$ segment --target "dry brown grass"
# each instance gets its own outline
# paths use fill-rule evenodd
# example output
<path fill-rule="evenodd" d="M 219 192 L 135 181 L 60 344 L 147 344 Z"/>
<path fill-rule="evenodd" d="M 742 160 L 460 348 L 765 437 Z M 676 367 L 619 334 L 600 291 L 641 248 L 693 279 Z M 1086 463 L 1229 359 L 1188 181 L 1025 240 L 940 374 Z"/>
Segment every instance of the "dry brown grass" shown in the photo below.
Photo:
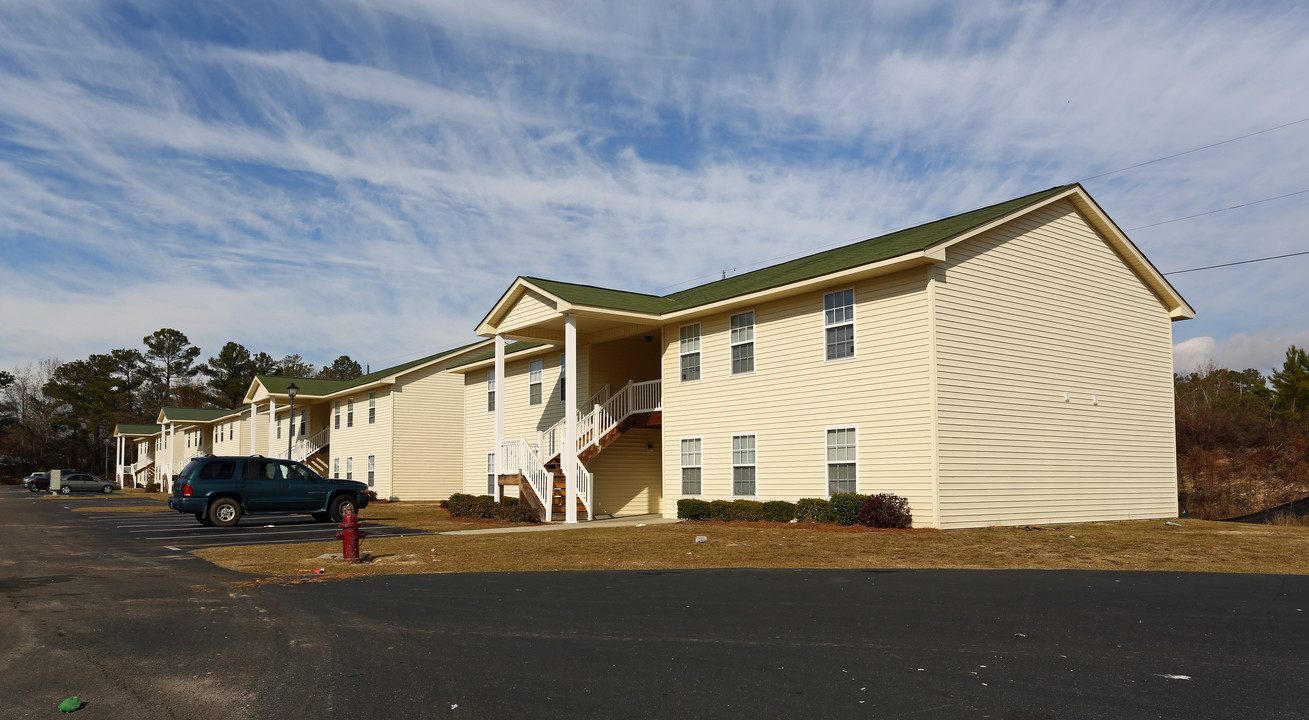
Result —
<path fill-rule="evenodd" d="M 1309 574 L 1309 529 L 1185 520 L 1179 528 L 1158 520 L 1034 527 L 991 528 L 968 530 L 875 530 L 801 524 L 695 522 L 641 527 L 587 528 L 549 532 L 431 536 L 364 540 L 363 549 L 374 554 L 371 562 L 353 564 L 317 559 L 318 555 L 341 552 L 339 543 L 211 548 L 195 552 L 198 556 L 230 569 L 257 574 L 303 578 L 311 569 L 325 567 L 329 576 L 415 573 L 721 568 L 895 568 L 1074 569 Z M 426 527 L 433 530 L 487 525 L 449 519 L 444 511 L 430 511 Z M 408 512 L 399 505 L 369 507 L 366 517 L 377 522 L 390 511 L 398 524 Z M 696 535 L 707 535 L 708 543 L 695 543 Z M 419 527 L 415 518 L 402 524 Z"/>

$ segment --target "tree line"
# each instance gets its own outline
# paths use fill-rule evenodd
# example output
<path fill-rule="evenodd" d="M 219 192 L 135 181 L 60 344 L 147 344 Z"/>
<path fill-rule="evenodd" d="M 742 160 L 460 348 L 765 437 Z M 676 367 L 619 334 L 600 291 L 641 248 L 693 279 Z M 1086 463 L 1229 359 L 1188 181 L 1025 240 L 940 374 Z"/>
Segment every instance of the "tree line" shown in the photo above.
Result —
<path fill-rule="evenodd" d="M 1309 358 L 1305 350 L 1292 345 L 1286 352 L 1282 367 L 1265 376 L 1258 369 L 1232 370 L 1209 363 L 1186 375 L 1175 375 L 1175 403 L 1180 503 L 1187 515 L 1207 519 L 1222 519 L 1267 509 L 1309 495 Z"/>
<path fill-rule="evenodd" d="M 161 406 L 234 408 L 240 405 L 254 375 L 348 380 L 363 376 L 363 368 L 346 354 L 319 368 L 295 353 L 276 360 L 266 352 L 252 352 L 240 343 L 228 341 L 216 355 L 200 362 L 202 352 L 183 332 L 165 327 L 143 338 L 141 348 L 115 349 L 70 362 L 48 359 L 0 373 L 0 478 L 52 467 L 65 467 L 101 471 L 115 425 L 122 423 L 154 424 Z"/>

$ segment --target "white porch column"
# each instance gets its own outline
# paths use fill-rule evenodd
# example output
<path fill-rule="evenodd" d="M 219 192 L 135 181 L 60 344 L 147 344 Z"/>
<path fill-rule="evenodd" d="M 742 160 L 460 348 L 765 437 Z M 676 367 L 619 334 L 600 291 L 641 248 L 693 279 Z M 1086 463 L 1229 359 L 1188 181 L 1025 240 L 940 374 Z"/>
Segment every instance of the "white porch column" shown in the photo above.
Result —
<path fill-rule="evenodd" d="M 494 399 L 494 434 L 495 472 L 497 476 L 497 482 L 495 486 L 494 495 L 497 502 L 503 501 L 503 488 L 498 481 L 498 476 L 503 467 L 502 447 L 504 442 L 504 409 L 507 398 L 505 391 L 506 384 L 505 377 L 505 355 L 506 341 L 502 335 L 496 334 L 494 341 L 495 358 L 494 365 L 495 394 Z"/>
<path fill-rule="evenodd" d="M 577 462 L 577 382 L 577 338 L 575 317 L 571 314 L 564 314 L 565 332 L 565 360 L 567 364 L 565 376 L 565 425 L 564 442 L 560 458 L 565 476 L 565 523 L 578 523 L 577 512 L 578 482 L 576 466 Z"/>
<path fill-rule="evenodd" d="M 274 444 L 276 437 L 276 402 L 274 398 L 270 397 L 269 402 L 269 414 L 270 418 L 269 422 L 268 441 L 267 445 L 268 449 L 267 456 L 271 458 L 276 457 Z"/>
<path fill-rule="evenodd" d="M 172 478 L 174 473 L 175 451 L 175 424 L 170 421 L 167 425 L 168 429 L 168 437 L 167 441 L 168 451 L 168 465 L 166 479 L 163 483 L 163 490 L 166 494 L 171 492 Z"/>
<path fill-rule="evenodd" d="M 257 405 L 253 400 L 250 404 L 250 417 L 249 434 L 250 450 L 248 454 L 252 456 L 257 454 L 256 445 L 256 433 Z M 238 445 L 238 455 L 240 453 Z"/>
<path fill-rule="evenodd" d="M 116 454 L 115 477 L 121 489 L 126 487 L 124 479 L 123 467 L 125 458 L 124 437 L 120 436 L 116 438 Z"/>

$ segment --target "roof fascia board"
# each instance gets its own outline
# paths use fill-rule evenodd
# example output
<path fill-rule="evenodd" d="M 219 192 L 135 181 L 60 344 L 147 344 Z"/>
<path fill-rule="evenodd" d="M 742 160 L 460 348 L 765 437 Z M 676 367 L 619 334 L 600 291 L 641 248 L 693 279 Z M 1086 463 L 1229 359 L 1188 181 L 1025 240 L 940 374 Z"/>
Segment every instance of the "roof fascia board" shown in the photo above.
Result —
<path fill-rule="evenodd" d="M 559 352 L 558 346 L 552 345 L 542 345 L 506 355 L 506 363 L 521 359 L 551 352 Z M 495 362 L 494 357 L 453 368 L 451 372 L 463 374 L 469 372 L 494 366 Z M 586 344 L 580 334 L 577 342 L 579 346 Z"/>
<path fill-rule="evenodd" d="M 429 368 L 437 364 L 451 362 L 470 353 L 483 350 L 494 341 L 488 339 L 474 344 L 460 351 L 439 356 L 429 361 L 397 372 L 369 383 L 347 388 L 321 396 L 324 399 L 328 400 L 356 393 L 362 390 L 392 386 L 396 384 L 400 378 L 408 374 Z"/>

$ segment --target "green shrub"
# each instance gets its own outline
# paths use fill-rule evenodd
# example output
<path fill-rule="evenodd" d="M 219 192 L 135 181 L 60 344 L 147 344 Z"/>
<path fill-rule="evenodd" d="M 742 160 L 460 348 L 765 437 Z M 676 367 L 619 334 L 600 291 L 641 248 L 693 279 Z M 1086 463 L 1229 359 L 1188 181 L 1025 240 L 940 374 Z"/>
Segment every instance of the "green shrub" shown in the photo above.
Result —
<path fill-rule="evenodd" d="M 734 517 L 734 511 L 732 507 L 732 502 L 727 500 L 714 500 L 709 503 L 709 519 L 724 521 L 731 521 Z"/>
<path fill-rule="evenodd" d="M 832 522 L 830 504 L 826 499 L 818 498 L 805 498 L 799 500 L 796 505 L 796 518 L 802 522 L 810 522 L 827 523 Z"/>
<path fill-rule="evenodd" d="M 759 501 L 747 500 L 737 500 L 732 503 L 730 519 L 740 521 L 762 521 L 764 518 L 764 503 Z"/>
<path fill-rule="evenodd" d="M 515 503 L 503 503 L 495 507 L 495 517 L 502 520 L 525 523 L 541 523 L 540 514 L 536 508 L 525 502 L 518 502 L 514 499 Z M 509 500 L 513 498 L 505 498 Z"/>
<path fill-rule="evenodd" d="M 868 497 L 859 512 L 857 518 L 858 522 L 868 527 L 881 528 L 908 528 L 912 526 L 912 515 L 905 498 L 891 494 L 876 494 Z"/>
<path fill-rule="evenodd" d="M 838 525 L 849 526 L 858 522 L 858 516 L 867 499 L 866 495 L 855 493 L 837 493 L 832 495 L 829 502 L 831 517 L 830 521 Z"/>
<path fill-rule="evenodd" d="M 145 484 L 144 488 L 145 492 L 152 493 L 160 492 L 160 484 L 154 481 L 150 481 Z"/>
<path fill-rule="evenodd" d="M 789 522 L 796 517 L 797 508 L 795 504 L 785 501 L 776 500 L 763 503 L 763 520 L 773 522 Z"/>
<path fill-rule="evenodd" d="M 446 504 L 451 516 L 473 519 L 496 519 L 517 522 L 541 522 L 540 515 L 536 508 L 515 498 L 505 498 L 505 502 L 496 503 L 493 497 L 488 495 L 473 496 L 461 493 L 452 494 Z"/>
<path fill-rule="evenodd" d="M 695 520 L 709 520 L 710 504 L 703 500 L 692 498 L 682 499 L 677 502 L 677 518 Z"/>

